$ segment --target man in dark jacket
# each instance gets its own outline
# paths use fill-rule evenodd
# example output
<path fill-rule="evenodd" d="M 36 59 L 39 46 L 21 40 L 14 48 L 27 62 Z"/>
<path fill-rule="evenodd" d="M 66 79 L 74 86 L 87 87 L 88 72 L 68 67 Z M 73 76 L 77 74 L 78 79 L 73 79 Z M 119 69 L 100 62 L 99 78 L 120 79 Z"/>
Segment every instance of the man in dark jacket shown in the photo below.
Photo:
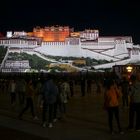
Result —
<path fill-rule="evenodd" d="M 53 118 L 54 104 L 56 101 L 56 100 L 58 93 L 58 89 L 55 83 L 53 78 L 51 77 L 53 76 L 48 76 L 46 80 L 45 81 L 44 85 L 43 86 L 43 112 L 42 117 L 43 121 L 42 119 L 43 123 L 43 127 L 46 127 L 46 112 L 48 108 L 49 113 L 48 111 L 49 118 L 48 123 L 49 121 L 49 128 L 53 127 L 52 122 L 53 122 Z"/>

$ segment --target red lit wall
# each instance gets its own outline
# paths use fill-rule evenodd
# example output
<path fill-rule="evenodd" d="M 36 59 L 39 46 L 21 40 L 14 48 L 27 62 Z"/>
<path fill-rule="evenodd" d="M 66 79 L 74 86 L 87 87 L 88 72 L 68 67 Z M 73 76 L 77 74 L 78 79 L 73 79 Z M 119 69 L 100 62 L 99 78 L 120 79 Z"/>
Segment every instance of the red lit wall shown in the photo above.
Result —
<path fill-rule="evenodd" d="M 70 35 L 70 31 L 69 27 L 47 27 L 43 29 L 41 28 L 34 28 L 32 35 L 36 37 L 40 37 L 44 40 L 42 41 L 65 41 L 65 38 L 69 36 Z"/>

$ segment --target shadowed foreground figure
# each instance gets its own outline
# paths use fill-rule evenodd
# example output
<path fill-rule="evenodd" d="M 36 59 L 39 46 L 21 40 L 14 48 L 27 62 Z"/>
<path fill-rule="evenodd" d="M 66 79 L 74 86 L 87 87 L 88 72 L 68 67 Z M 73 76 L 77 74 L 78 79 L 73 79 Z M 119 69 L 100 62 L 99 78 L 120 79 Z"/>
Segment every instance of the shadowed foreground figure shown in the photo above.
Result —
<path fill-rule="evenodd" d="M 129 114 L 129 124 L 128 128 L 129 130 L 134 128 L 134 118 L 136 114 L 135 130 L 138 131 L 140 131 L 140 74 L 137 74 L 137 76 L 131 76 L 132 86 L 131 84 L 130 93 L 130 99 Z"/>
<path fill-rule="evenodd" d="M 113 117 L 114 115 L 117 122 L 118 130 L 120 134 L 124 134 L 123 133 L 121 129 L 119 115 L 119 103 L 120 93 L 118 88 L 114 82 L 113 80 L 109 79 L 108 83 L 107 81 L 106 89 L 104 97 L 104 105 L 107 111 L 108 115 L 108 118 L 109 128 L 112 135 L 114 133 L 113 126 Z"/>
<path fill-rule="evenodd" d="M 129 87 L 129 83 L 125 77 L 124 77 L 122 82 L 121 83 L 122 97 L 123 107 L 126 107 L 124 106 L 128 107 L 128 101 Z"/>
<path fill-rule="evenodd" d="M 53 119 L 54 115 L 54 105 L 56 102 L 57 97 L 58 93 L 58 89 L 55 83 L 53 78 L 51 78 L 53 77 L 49 75 L 43 86 L 43 110 L 42 115 L 43 127 L 46 127 L 47 124 L 46 119 L 46 112 L 48 111 L 49 118 L 48 119 L 50 129 L 52 126 L 53 128 L 53 124 L 52 124 L 54 117 Z"/>
<path fill-rule="evenodd" d="M 38 117 L 36 116 L 35 115 L 34 110 L 34 106 L 33 102 L 34 92 L 35 92 L 33 88 L 33 85 L 32 80 L 30 80 L 27 82 L 26 89 L 26 105 L 25 106 L 19 115 L 19 119 L 22 119 L 22 117 L 25 111 L 29 109 L 30 108 L 33 119 L 36 119 Z"/>

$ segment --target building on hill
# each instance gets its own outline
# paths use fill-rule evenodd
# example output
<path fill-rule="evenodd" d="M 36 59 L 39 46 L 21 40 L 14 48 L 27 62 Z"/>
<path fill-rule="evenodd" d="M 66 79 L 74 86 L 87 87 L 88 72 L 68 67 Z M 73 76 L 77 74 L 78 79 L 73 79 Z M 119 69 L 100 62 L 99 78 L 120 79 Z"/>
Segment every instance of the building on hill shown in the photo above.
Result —
<path fill-rule="evenodd" d="M 23 32 L 14 32 L 11 37 L 0 38 L 0 46 L 4 45 L 9 47 L 10 48 L 15 47 L 19 49 L 23 49 L 24 48 L 29 49 L 33 49 L 31 50 L 37 52 L 40 54 L 44 55 L 57 56 L 68 57 L 89 58 L 97 60 L 105 60 L 111 63 L 109 64 L 97 66 L 96 65 L 97 68 L 112 67 L 112 66 L 120 63 L 122 65 L 129 63 L 134 63 L 138 61 L 140 61 L 140 45 L 136 45 L 134 44 L 131 36 L 99 36 L 99 30 L 91 29 L 85 29 L 84 31 L 74 32 L 74 29 L 67 26 L 49 26 L 51 27 L 46 27 L 42 28 L 38 27 L 34 28 L 32 32 L 27 33 L 22 31 Z"/>
<path fill-rule="evenodd" d="M 25 72 L 30 69 L 29 62 L 28 60 L 22 60 L 18 61 L 10 60 L 6 60 L 3 67 L 2 67 L 1 71 L 6 73 L 7 72 Z"/>

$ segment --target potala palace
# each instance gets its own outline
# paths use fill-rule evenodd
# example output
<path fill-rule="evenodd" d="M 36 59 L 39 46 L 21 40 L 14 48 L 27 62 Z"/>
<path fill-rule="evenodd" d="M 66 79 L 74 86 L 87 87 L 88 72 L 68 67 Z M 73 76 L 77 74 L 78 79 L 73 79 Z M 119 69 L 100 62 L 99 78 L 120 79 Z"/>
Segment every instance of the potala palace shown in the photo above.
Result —
<path fill-rule="evenodd" d="M 99 65 L 95 65 L 94 67 L 95 69 L 104 68 L 109 68 L 115 65 L 124 65 L 130 63 L 134 63 L 140 61 L 140 45 L 134 45 L 133 41 L 131 36 L 99 36 L 99 30 L 86 29 L 82 31 L 75 32 L 73 28 L 69 28 L 68 26 L 61 27 L 63 26 L 52 26 L 50 27 L 46 27 L 42 28 L 38 27 L 34 28 L 32 32 L 18 31 L 20 32 L 14 31 L 15 32 L 9 31 L 7 31 L 7 35 L 5 37 L 1 37 L 0 40 L 0 46 L 8 46 L 8 51 L 7 53 L 11 51 L 20 51 L 29 53 L 34 54 L 32 53 L 41 54 L 54 56 L 73 57 L 82 57 L 86 58 L 88 57 L 93 58 L 97 60 L 106 60 L 110 62 L 110 63 Z"/>

